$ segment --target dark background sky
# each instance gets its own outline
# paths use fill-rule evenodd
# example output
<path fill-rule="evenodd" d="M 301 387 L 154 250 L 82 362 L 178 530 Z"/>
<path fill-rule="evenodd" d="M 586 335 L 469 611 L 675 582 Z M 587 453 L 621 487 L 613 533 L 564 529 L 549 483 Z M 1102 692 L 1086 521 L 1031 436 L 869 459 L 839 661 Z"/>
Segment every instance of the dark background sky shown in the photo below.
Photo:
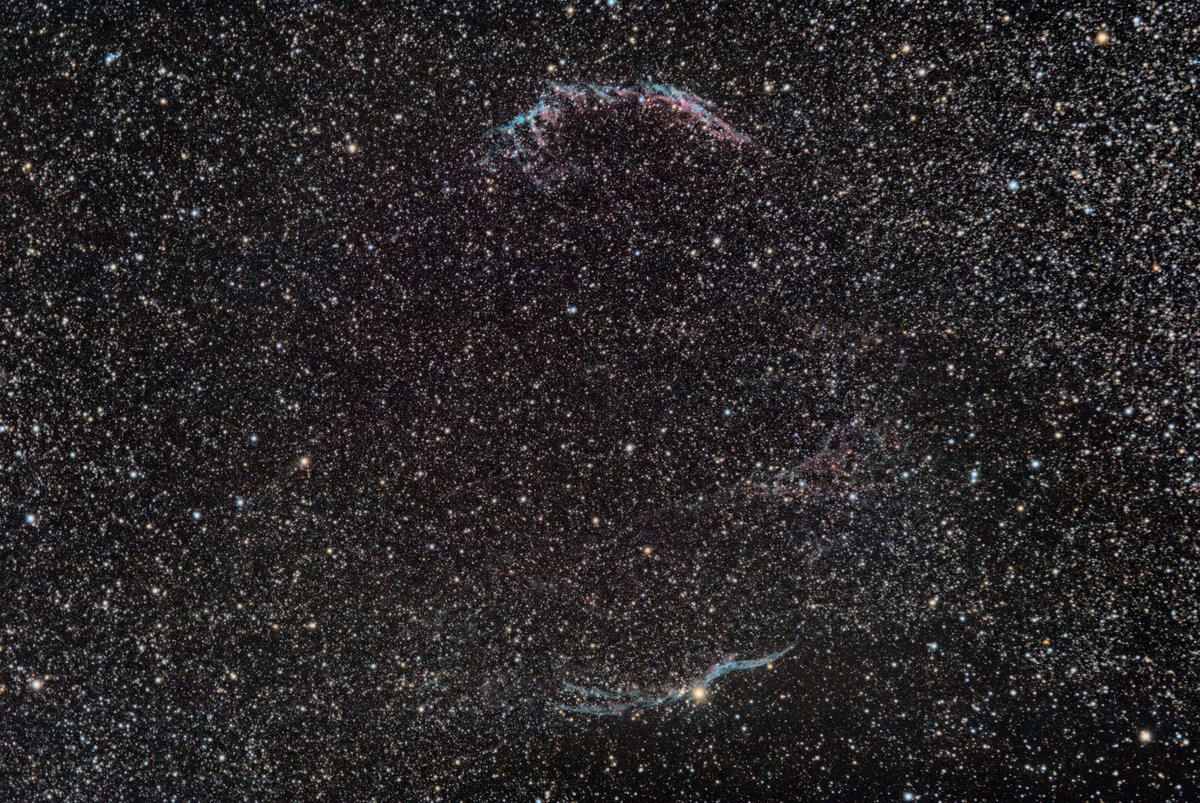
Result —
<path fill-rule="evenodd" d="M 10 799 L 1011 799 L 1020 797 L 1189 799 L 1196 793 L 1197 435 L 1196 19 L 1173 6 L 1089 4 L 1036 14 L 991 7 L 582 2 L 575 5 L 274 5 L 199 14 L 119 3 L 25 8 L 2 28 L 0 165 L 0 790 Z M 558 106 L 543 145 L 520 155 L 498 127 L 542 101 Z M 649 100 L 654 83 L 692 93 L 750 142 L 727 143 L 685 110 Z M 623 100 L 562 101 L 550 82 L 623 86 Z M 777 662 L 705 681 L 707 671 L 788 649 Z"/>

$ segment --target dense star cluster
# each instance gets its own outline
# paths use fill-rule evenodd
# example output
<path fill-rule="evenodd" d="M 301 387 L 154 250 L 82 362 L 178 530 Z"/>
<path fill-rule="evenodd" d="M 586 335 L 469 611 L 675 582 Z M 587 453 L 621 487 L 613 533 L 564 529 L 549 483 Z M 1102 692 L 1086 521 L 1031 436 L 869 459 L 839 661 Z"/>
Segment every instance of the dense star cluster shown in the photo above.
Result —
<path fill-rule="evenodd" d="M 200 13 L 111 2 L 11 9 L 0 36 L 0 523 L 0 797 L 6 800 L 1195 799 L 1199 796 L 1200 501 L 1200 211 L 1196 207 L 1200 22 L 1188 4 L 1088 4 L 1030 12 L 970 4 L 581 2 L 575 3 L 272 3 Z"/>

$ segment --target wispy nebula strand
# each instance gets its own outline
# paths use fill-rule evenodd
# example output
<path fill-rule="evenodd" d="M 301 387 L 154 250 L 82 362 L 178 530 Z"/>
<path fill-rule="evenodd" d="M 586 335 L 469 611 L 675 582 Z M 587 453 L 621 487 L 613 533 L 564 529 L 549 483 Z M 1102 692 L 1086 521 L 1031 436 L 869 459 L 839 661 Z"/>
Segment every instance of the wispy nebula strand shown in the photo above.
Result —
<path fill-rule="evenodd" d="M 525 158 L 535 150 L 547 147 L 545 132 L 559 124 L 567 112 L 585 110 L 591 105 L 613 106 L 621 102 L 632 102 L 646 108 L 659 107 L 665 108 L 682 120 L 712 137 L 734 144 L 748 144 L 751 139 L 714 112 L 711 102 L 681 88 L 659 83 L 640 83 L 629 85 L 581 83 L 552 83 L 534 105 L 494 130 L 498 140 L 497 147 L 485 157 L 485 161 L 499 154 L 514 158 Z"/>
<path fill-rule="evenodd" d="M 676 702 L 690 696 L 697 698 L 703 697 L 712 684 L 729 673 L 757 669 L 768 665 L 788 654 L 796 645 L 790 645 L 778 652 L 756 659 L 726 660 L 715 663 L 698 679 L 680 688 L 647 690 L 635 689 L 626 689 L 611 691 L 596 687 L 586 687 L 571 683 L 564 683 L 563 690 L 575 699 L 574 703 L 559 705 L 566 712 L 602 716 L 613 716 L 629 712 L 652 708 Z"/>

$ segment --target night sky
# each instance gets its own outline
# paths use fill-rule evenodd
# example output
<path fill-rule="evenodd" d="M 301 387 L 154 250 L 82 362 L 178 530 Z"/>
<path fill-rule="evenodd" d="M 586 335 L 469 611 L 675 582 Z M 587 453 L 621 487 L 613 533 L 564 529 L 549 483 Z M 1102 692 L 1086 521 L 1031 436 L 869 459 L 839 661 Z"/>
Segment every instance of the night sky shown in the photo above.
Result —
<path fill-rule="evenodd" d="M 981 4 L 585 3 L 279 3 L 162 11 L 123 2 L 13 5 L 0 38 L 0 800 L 1193 800 L 1200 796 L 1200 540 L 1200 342 L 1200 210 L 1196 210 L 1200 19 L 1193 4 L 1090 4 L 1032 13 Z"/>

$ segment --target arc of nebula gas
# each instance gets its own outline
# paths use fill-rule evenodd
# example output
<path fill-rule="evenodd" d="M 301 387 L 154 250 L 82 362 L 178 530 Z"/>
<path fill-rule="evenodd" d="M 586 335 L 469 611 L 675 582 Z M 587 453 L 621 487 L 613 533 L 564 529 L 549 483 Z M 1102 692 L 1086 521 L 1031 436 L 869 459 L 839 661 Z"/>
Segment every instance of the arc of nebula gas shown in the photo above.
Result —
<path fill-rule="evenodd" d="M 577 702 L 555 706 L 564 712 L 602 716 L 611 716 L 668 705 L 689 698 L 704 699 L 711 685 L 729 673 L 756 669 L 770 664 L 788 654 L 796 646 L 792 644 L 773 654 L 757 659 L 727 660 L 715 663 L 698 679 L 678 689 L 656 689 L 652 690 L 632 689 L 607 690 L 597 687 L 587 687 L 565 682 L 562 689 Z"/>
<path fill-rule="evenodd" d="M 498 155 L 519 159 L 528 157 L 534 150 L 547 148 L 545 131 L 559 123 L 567 111 L 582 111 L 590 105 L 611 106 L 623 101 L 633 102 L 642 107 L 663 107 L 710 136 L 734 144 L 748 144 L 751 138 L 736 129 L 716 113 L 710 102 L 684 89 L 659 83 L 644 82 L 628 85 L 581 83 L 552 83 L 534 105 L 493 130 L 499 144 L 483 158 L 485 162 Z"/>

